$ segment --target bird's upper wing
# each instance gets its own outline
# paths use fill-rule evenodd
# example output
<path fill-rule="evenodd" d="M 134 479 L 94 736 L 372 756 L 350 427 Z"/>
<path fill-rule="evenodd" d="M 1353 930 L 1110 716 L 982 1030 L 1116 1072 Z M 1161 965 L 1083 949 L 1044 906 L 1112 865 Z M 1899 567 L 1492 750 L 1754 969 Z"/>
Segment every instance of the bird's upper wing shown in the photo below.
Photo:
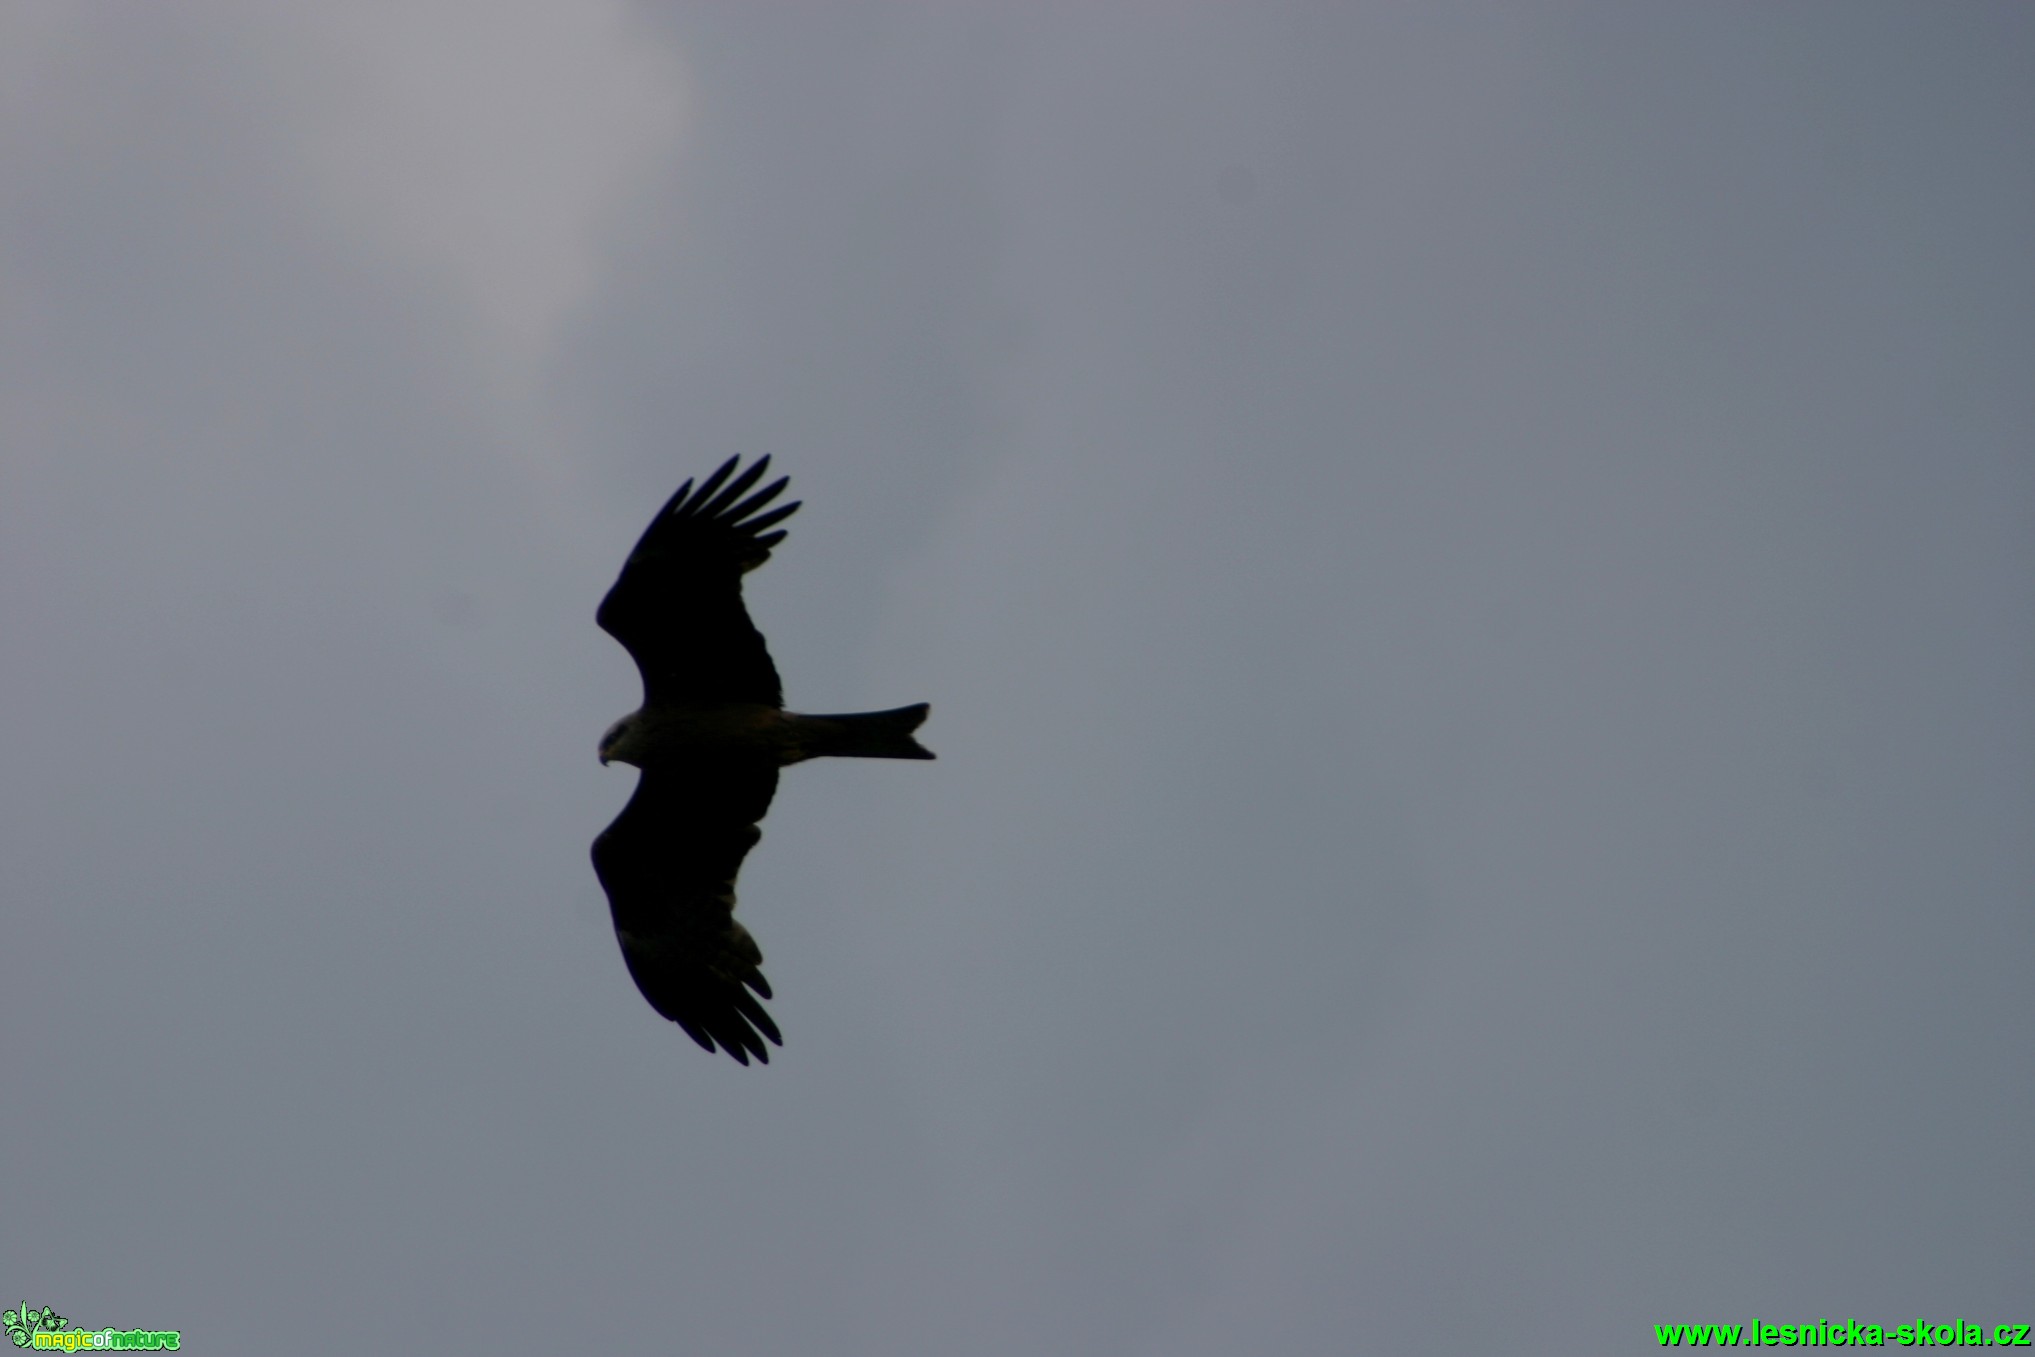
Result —
<path fill-rule="evenodd" d="M 739 459 L 730 459 L 696 488 L 689 479 L 650 523 L 597 612 L 597 622 L 628 649 L 643 677 L 646 707 L 678 703 L 755 702 L 782 707 L 781 684 L 763 639 L 748 616 L 741 597 L 741 575 L 764 562 L 785 531 L 765 532 L 800 507 L 796 501 L 761 514 L 756 512 L 779 495 L 789 480 L 784 477 L 743 498 L 770 464 L 767 455 L 731 480 Z"/>
<path fill-rule="evenodd" d="M 736 877 L 746 853 L 762 837 L 757 825 L 775 793 L 777 768 L 751 760 L 709 762 L 643 773 L 631 801 L 592 845 L 593 866 L 610 900 L 612 916 L 627 967 L 648 1002 L 710 1052 L 719 1047 L 745 1066 L 752 1055 L 768 1063 L 764 1038 L 781 1045 L 780 1031 L 755 997 L 771 998 L 771 989 L 760 971 L 761 951 L 733 916 Z"/>

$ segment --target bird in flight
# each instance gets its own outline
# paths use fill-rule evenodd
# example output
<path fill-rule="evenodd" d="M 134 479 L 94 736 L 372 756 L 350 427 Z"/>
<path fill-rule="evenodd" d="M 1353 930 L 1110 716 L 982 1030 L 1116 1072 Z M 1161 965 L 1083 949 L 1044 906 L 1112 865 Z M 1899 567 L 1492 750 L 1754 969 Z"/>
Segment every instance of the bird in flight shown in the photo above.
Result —
<path fill-rule="evenodd" d="M 648 1003 L 710 1053 L 719 1047 L 741 1064 L 769 1060 L 765 1039 L 781 1046 L 781 1033 L 759 1000 L 772 998 L 755 941 L 734 917 L 736 877 L 773 797 L 780 768 L 816 756 L 934 759 L 911 735 L 929 713 L 924 703 L 888 711 L 817 716 L 784 711 L 780 678 L 741 598 L 742 575 L 763 564 L 786 531 L 767 531 L 798 509 L 797 501 L 764 511 L 788 484 L 788 476 L 750 493 L 769 465 L 768 455 L 739 473 L 733 457 L 697 486 L 688 480 L 652 520 L 598 609 L 597 623 L 627 649 L 642 674 L 642 707 L 610 726 L 597 747 L 601 763 L 624 762 L 641 770 L 634 796 L 591 847 L 594 869 L 609 899 L 614 926 L 629 971 Z"/>

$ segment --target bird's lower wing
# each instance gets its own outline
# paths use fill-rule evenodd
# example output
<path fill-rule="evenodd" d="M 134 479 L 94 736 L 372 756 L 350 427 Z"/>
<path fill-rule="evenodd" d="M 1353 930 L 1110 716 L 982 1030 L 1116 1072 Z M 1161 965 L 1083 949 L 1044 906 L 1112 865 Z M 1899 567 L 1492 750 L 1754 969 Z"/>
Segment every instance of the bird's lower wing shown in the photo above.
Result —
<path fill-rule="evenodd" d="M 757 824 L 775 791 L 776 768 L 745 765 L 644 773 L 629 804 L 592 845 L 593 864 L 610 902 L 614 925 L 630 974 L 651 1006 L 708 1050 L 722 1049 L 745 1066 L 751 1056 L 768 1063 L 766 1040 L 782 1045 L 780 1031 L 758 1000 L 771 997 L 756 942 L 733 917 L 736 877 L 746 853 L 762 836 Z"/>

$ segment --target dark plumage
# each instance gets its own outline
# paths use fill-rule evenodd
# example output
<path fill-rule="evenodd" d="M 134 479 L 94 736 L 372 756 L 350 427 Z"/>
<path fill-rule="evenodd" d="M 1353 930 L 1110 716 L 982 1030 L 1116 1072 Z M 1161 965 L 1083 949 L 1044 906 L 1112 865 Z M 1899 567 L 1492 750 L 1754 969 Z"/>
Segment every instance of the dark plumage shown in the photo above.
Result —
<path fill-rule="evenodd" d="M 643 771 L 629 804 L 592 845 L 594 868 L 607 894 L 626 965 L 646 1000 L 707 1050 L 723 1049 L 740 1063 L 769 1059 L 765 1040 L 782 1045 L 779 1030 L 759 1001 L 772 993 L 760 970 L 761 950 L 734 917 L 736 877 L 774 795 L 780 766 L 827 755 L 931 759 L 911 735 L 930 709 L 924 704 L 883 712 L 812 717 L 784 711 L 779 675 L 741 600 L 741 575 L 765 562 L 785 530 L 767 531 L 799 508 L 798 501 L 763 512 L 788 484 L 784 477 L 750 494 L 770 463 L 767 456 L 739 474 L 732 458 L 695 489 L 689 480 L 651 521 L 598 610 L 598 624 L 628 649 L 644 679 L 643 706 L 611 727 L 600 743 L 600 760 L 631 762 Z"/>

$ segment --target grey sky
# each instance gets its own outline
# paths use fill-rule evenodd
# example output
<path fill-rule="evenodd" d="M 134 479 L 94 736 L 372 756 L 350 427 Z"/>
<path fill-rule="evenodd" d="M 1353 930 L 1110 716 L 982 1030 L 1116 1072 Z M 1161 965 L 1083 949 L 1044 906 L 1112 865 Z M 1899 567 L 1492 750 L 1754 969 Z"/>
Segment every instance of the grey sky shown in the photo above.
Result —
<path fill-rule="evenodd" d="M 2028 1320 L 2035 1249 L 2035 834 L 2035 15 L 2020 5 L 655 6 L 17 4 L 0 14 L 0 1009 L 0 1294 L 100 1324 L 182 1328 L 189 1351 L 359 1353 L 388 1342 L 550 1353 L 587 1341 L 719 1354 L 1637 1352 L 1660 1320 Z M 931 701 L 933 764 L 827 763 L 789 773 L 740 884 L 788 1043 L 768 1070 L 709 1057 L 647 1009 L 623 970 L 585 848 L 630 793 L 593 741 L 638 699 L 632 667 L 591 616 L 636 532 L 682 478 L 769 451 L 808 505 L 749 595 L 797 706 L 821 711 Z"/>

